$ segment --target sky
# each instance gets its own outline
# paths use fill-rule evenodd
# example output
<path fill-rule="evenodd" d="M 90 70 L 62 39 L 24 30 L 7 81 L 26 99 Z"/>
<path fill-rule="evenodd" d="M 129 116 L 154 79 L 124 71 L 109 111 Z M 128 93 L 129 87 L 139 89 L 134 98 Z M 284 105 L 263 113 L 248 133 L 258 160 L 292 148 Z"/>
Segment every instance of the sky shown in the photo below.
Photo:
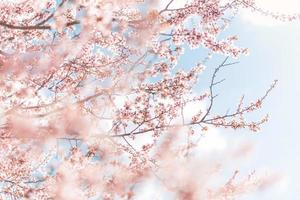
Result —
<path fill-rule="evenodd" d="M 224 34 L 231 34 L 239 36 L 238 45 L 250 48 L 250 54 L 237 59 L 240 63 L 229 69 L 226 69 L 220 73 L 220 78 L 226 78 L 226 82 L 219 86 L 218 91 L 221 96 L 219 101 L 217 100 L 216 111 L 225 111 L 229 108 L 234 109 L 241 95 L 245 95 L 245 98 L 248 102 L 262 96 L 274 79 L 278 79 L 278 85 L 265 102 L 262 110 L 249 117 L 258 118 L 268 113 L 270 116 L 270 121 L 262 127 L 260 132 L 254 134 L 246 130 L 242 131 L 222 130 L 215 130 L 203 140 L 201 144 L 205 149 L 215 153 L 226 150 L 226 148 L 240 144 L 251 144 L 253 148 L 249 156 L 244 159 L 231 163 L 229 168 L 235 169 L 235 167 L 245 174 L 254 170 L 266 175 L 272 174 L 276 174 L 281 178 L 278 182 L 266 189 L 244 197 L 243 200 L 300 200 L 300 155 L 299 157 L 300 147 L 299 143 L 300 139 L 299 129 L 300 109 L 299 103 L 300 101 L 300 86 L 299 82 L 300 70 L 300 63 L 299 59 L 300 51 L 300 20 L 292 22 L 281 22 L 265 16 L 246 10 L 242 10 L 234 19 L 231 25 Z M 300 0 L 257 0 L 258 5 L 262 8 L 275 13 L 291 14 L 299 12 L 300 4 Z M 179 64 L 184 65 L 190 65 L 197 61 L 199 56 L 203 55 L 203 51 L 200 49 L 192 51 L 187 51 L 182 57 Z M 214 67 L 221 62 L 224 57 L 218 56 L 207 63 L 207 70 L 203 76 L 203 83 L 200 79 L 200 85 L 208 80 Z M 175 7 L 180 7 L 184 1 L 182 0 L 175 0 Z"/>
<path fill-rule="evenodd" d="M 300 22 L 296 21 L 291 23 L 280 23 L 265 17 L 266 18 L 244 12 L 236 19 L 231 28 L 238 32 L 241 38 L 240 43 L 250 48 L 251 54 L 247 57 L 240 59 L 242 67 L 241 71 L 232 84 L 231 89 L 244 90 L 248 95 L 262 93 L 262 91 L 272 79 L 279 79 L 277 88 L 272 92 L 269 98 L 265 103 L 263 112 L 269 112 L 271 117 L 269 123 L 265 125 L 259 135 L 251 138 L 255 144 L 255 148 L 248 165 L 253 165 L 253 167 L 276 171 L 278 173 L 282 174 L 283 180 L 275 187 L 249 199 L 268 199 L 279 200 L 283 199 L 292 200 L 296 200 L 300 199 L 300 174 L 299 170 L 300 166 L 300 156 L 299 158 L 300 147 L 298 143 L 300 139 L 298 123 L 300 109 L 299 104 L 300 100 L 299 77 L 300 73 L 298 56 L 300 52 L 299 48 L 300 42 L 299 38 L 300 34 Z M 272 0 L 266 0 L 264 6 L 279 12 L 288 13 L 293 13 L 296 9 L 300 7 L 300 1 L 292 0 L 286 1 Z M 239 83 L 239 88 L 235 87 Z M 230 87 L 230 82 L 227 86 Z M 246 138 L 252 136 L 245 136 Z"/>
<path fill-rule="evenodd" d="M 245 199 L 300 200 L 300 186 L 299 182 L 300 178 L 300 156 L 299 158 L 300 147 L 299 143 L 300 139 L 298 122 L 300 110 L 299 104 L 300 100 L 299 75 L 300 75 L 299 61 L 300 29 L 300 21 L 284 23 L 247 11 L 243 11 L 234 20 L 228 31 L 239 35 L 240 39 L 239 44 L 250 49 L 250 55 L 239 59 L 240 64 L 229 70 L 224 75 L 229 80 L 222 86 L 222 90 L 229 91 L 222 96 L 229 102 L 236 101 L 238 94 L 245 94 L 247 99 L 252 99 L 264 93 L 270 83 L 275 79 L 279 80 L 278 85 L 266 101 L 262 110 L 257 114 L 258 116 L 264 113 L 269 113 L 271 118 L 259 134 L 255 134 L 245 131 L 240 131 L 236 134 L 231 131 L 221 131 L 223 139 L 229 143 L 233 140 L 240 141 L 251 141 L 254 146 L 252 153 L 242 165 L 241 168 L 247 170 L 255 169 L 262 172 L 269 173 L 274 172 L 279 174 L 283 177 L 279 182 L 272 187 L 249 197 Z M 300 1 L 294 0 L 261 0 L 261 4 L 263 8 L 267 8 L 271 11 L 283 13 L 295 13 L 300 6 Z"/>

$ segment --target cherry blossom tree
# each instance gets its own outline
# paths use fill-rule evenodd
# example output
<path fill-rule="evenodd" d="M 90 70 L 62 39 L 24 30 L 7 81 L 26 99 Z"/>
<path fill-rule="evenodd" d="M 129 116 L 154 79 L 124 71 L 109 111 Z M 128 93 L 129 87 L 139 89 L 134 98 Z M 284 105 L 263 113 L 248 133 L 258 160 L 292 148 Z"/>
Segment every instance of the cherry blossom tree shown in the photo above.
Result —
<path fill-rule="evenodd" d="M 181 7 L 173 7 L 177 0 L 171 0 L 162 2 L 151 0 L 47 0 L 43 1 L 29 0 L 8 0 L 0 2 L 0 103 L 1 107 L 0 146 L 0 197 L 4 199 L 137 199 L 142 185 L 149 180 L 155 180 L 165 191 L 169 199 L 233 199 L 239 195 L 252 190 L 266 183 L 266 179 L 260 179 L 251 174 L 244 179 L 237 180 L 238 170 L 226 182 L 217 186 L 211 183 L 219 168 L 219 164 L 206 162 L 202 159 L 194 159 L 196 144 L 210 128 L 248 129 L 255 132 L 268 120 L 268 116 L 256 121 L 247 121 L 247 114 L 259 110 L 267 96 L 275 86 L 276 80 L 262 95 L 248 104 L 241 98 L 233 112 L 218 113 L 213 109 L 218 95 L 214 88 L 224 81 L 217 74 L 227 66 L 235 64 L 238 57 L 248 53 L 248 49 L 235 46 L 236 36 L 220 38 L 220 33 L 228 27 L 233 16 L 242 8 L 250 9 L 285 20 L 297 19 L 298 15 L 292 16 L 276 15 L 258 8 L 252 0 L 195 0 L 189 1 Z M 208 55 L 191 68 L 177 65 L 186 48 L 202 48 L 208 51 Z M 195 88 L 203 70 L 215 67 L 208 87 L 199 92 Z M 216 54 L 224 55 L 224 61 L 218 66 L 206 66 L 206 61 Z M 188 106 L 193 106 L 197 113 L 192 115 L 186 111 Z"/>

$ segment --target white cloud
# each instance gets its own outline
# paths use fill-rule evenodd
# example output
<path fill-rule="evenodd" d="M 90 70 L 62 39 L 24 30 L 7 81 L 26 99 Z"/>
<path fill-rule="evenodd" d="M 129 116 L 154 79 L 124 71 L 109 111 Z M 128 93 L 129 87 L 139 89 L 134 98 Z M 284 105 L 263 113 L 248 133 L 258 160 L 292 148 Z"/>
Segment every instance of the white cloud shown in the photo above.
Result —
<path fill-rule="evenodd" d="M 257 0 L 257 6 L 265 11 L 268 11 L 277 14 L 284 14 L 289 15 L 297 13 L 299 13 L 300 4 L 300 0 Z M 253 12 L 248 9 L 242 11 L 242 18 L 246 21 L 250 22 L 255 25 L 268 26 L 282 25 L 283 23 L 282 21 L 276 20 L 269 16 L 265 16 L 257 12 Z"/>
<path fill-rule="evenodd" d="M 216 128 L 212 127 L 210 127 L 206 133 L 205 131 L 205 134 L 203 138 L 201 138 L 198 144 L 197 149 L 200 152 L 207 153 L 216 151 L 220 151 L 225 150 L 227 146 L 227 142 L 225 138 L 221 135 Z"/>
<path fill-rule="evenodd" d="M 157 179 L 150 179 L 145 182 L 144 182 L 139 185 L 137 185 L 136 190 L 137 190 L 136 197 L 133 199 L 139 200 L 137 199 L 150 200 L 155 200 L 168 199 L 172 199 L 171 196 L 170 192 L 164 187 L 163 187 Z"/>

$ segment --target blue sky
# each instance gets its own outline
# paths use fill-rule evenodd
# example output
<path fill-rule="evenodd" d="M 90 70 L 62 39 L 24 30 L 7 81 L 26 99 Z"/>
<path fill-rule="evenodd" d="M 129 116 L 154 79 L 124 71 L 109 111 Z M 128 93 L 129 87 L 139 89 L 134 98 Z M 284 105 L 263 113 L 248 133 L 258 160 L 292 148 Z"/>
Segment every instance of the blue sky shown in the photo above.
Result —
<path fill-rule="evenodd" d="M 270 114 L 270 121 L 264 125 L 262 129 L 258 134 L 254 134 L 246 130 L 241 131 L 223 130 L 218 131 L 218 135 L 230 145 L 250 141 L 254 147 L 250 156 L 243 160 L 238 162 L 234 162 L 229 168 L 236 169 L 241 169 L 242 173 L 246 174 L 256 169 L 260 174 L 267 174 L 276 173 L 282 177 L 281 181 L 269 188 L 265 190 L 246 197 L 245 200 L 251 199 L 278 200 L 300 200 L 300 186 L 299 182 L 300 178 L 300 147 L 299 143 L 300 139 L 299 131 L 300 107 L 300 86 L 299 82 L 300 70 L 300 20 L 292 22 L 282 23 L 260 15 L 251 13 L 243 10 L 233 21 L 231 25 L 225 33 L 239 36 L 239 45 L 250 49 L 250 55 L 242 57 L 238 59 L 240 63 L 232 67 L 225 69 L 219 74 L 220 78 L 226 78 L 226 82 L 217 88 L 221 96 L 217 101 L 217 105 L 215 111 L 225 112 L 228 108 L 234 109 L 241 95 L 245 95 L 245 99 L 249 101 L 254 100 L 263 95 L 274 79 L 279 79 L 278 85 L 265 102 L 262 110 L 249 117 L 259 118 L 265 114 Z M 278 11 L 282 13 L 294 13 L 300 2 L 293 0 L 282 1 L 278 0 L 260 0 L 262 7 L 268 8 L 275 12 Z M 200 57 L 203 57 L 204 52 L 202 48 L 192 51 L 187 51 L 182 57 L 179 64 L 183 66 L 195 64 Z M 217 56 L 207 63 L 207 69 L 199 83 L 202 87 L 208 80 L 214 67 L 221 62 L 224 57 Z"/>
<path fill-rule="evenodd" d="M 259 171 L 268 173 L 271 171 L 282 175 L 283 179 L 280 183 L 263 192 L 258 193 L 246 199 L 298 200 L 300 197 L 300 174 L 299 170 L 300 166 L 300 159 L 299 155 L 300 149 L 299 121 L 300 106 L 299 108 L 300 96 L 299 80 L 300 70 L 299 65 L 300 25 L 300 21 L 289 23 L 254 23 L 246 18 L 241 13 L 233 22 L 227 32 L 239 35 L 240 39 L 239 44 L 250 48 L 250 55 L 239 58 L 240 64 L 225 70 L 221 76 L 227 78 L 227 81 L 221 86 L 220 90 L 222 97 L 218 109 L 222 110 L 234 105 L 241 94 L 245 94 L 248 101 L 262 95 L 267 88 L 274 79 L 278 79 L 279 83 L 266 101 L 262 110 L 256 114 L 260 116 L 265 113 L 269 113 L 271 117 L 269 122 L 265 125 L 259 134 L 254 134 L 247 131 L 239 131 L 236 133 L 233 131 L 222 131 L 222 137 L 227 137 L 227 141 L 236 140 L 248 140 L 252 141 L 254 145 L 254 149 L 250 157 L 239 166 L 245 171 L 255 169 Z"/>
<path fill-rule="evenodd" d="M 270 168 L 283 174 L 286 179 L 285 187 L 281 193 L 274 189 L 267 191 L 260 198 L 259 196 L 255 199 L 270 199 L 277 200 L 281 199 L 296 200 L 300 199 L 300 184 L 298 183 L 300 179 L 300 159 L 299 155 L 300 149 L 299 140 L 300 140 L 298 123 L 300 110 L 299 104 L 300 100 L 299 78 L 300 72 L 299 65 L 300 25 L 299 21 L 291 23 L 273 25 L 271 26 L 252 23 L 240 17 L 233 22 L 231 28 L 240 35 L 240 43 L 250 48 L 251 54 L 247 57 L 240 58 L 241 64 L 239 75 L 231 78 L 232 84 L 228 83 L 228 87 L 234 88 L 243 92 L 250 96 L 261 94 L 265 88 L 272 79 L 279 79 L 279 84 L 265 103 L 263 111 L 270 113 L 271 119 L 269 123 L 265 125 L 260 134 L 251 138 L 255 143 L 255 150 L 249 164 L 258 167 L 265 167 Z M 234 86 L 239 84 L 239 88 Z M 250 136 L 241 136 L 244 137 L 252 137 Z"/>

